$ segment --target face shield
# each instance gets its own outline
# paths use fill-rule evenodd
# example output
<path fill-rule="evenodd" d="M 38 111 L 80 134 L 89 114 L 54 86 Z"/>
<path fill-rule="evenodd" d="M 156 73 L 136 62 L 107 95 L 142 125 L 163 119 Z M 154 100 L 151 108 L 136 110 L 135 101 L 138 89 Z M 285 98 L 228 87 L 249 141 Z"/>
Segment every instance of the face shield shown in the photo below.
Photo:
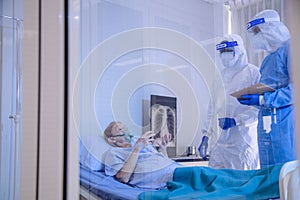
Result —
<path fill-rule="evenodd" d="M 229 67 L 234 65 L 236 61 L 235 56 L 235 48 L 233 47 L 238 46 L 238 45 L 237 41 L 230 41 L 232 42 L 226 41 L 222 41 L 221 43 L 216 45 L 216 50 L 219 51 L 221 60 L 223 65 L 226 67 Z"/>
<path fill-rule="evenodd" d="M 227 42 L 229 41 L 222 41 L 221 43 L 216 45 L 216 50 L 220 52 L 220 54 L 224 52 L 234 52 L 234 46 L 238 46 L 237 41 Z"/>
<path fill-rule="evenodd" d="M 278 22 L 280 21 L 279 17 L 274 17 L 276 18 L 258 18 L 251 21 L 247 24 L 247 32 L 255 35 L 260 32 L 261 32 L 259 27 L 257 25 L 266 23 L 267 22 L 273 22 L 278 21 Z"/>
<path fill-rule="evenodd" d="M 264 17 L 257 18 L 251 21 L 247 24 L 247 35 L 250 42 L 250 45 L 255 49 L 262 49 L 270 52 L 272 49 L 271 45 L 267 37 L 269 30 L 268 25 L 265 23 L 274 22 L 280 22 L 280 20 L 279 16 L 277 17 L 273 16 L 275 17 L 268 17 L 270 18 Z"/>

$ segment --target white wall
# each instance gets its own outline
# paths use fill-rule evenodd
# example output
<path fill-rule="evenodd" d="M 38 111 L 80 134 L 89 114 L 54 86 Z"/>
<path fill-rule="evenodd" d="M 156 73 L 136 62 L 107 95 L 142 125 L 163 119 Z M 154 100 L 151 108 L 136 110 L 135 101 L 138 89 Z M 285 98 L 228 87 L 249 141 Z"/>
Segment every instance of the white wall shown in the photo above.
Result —
<path fill-rule="evenodd" d="M 177 55 L 170 51 L 159 49 L 156 43 L 160 36 L 153 36 L 152 40 L 143 43 L 149 42 L 155 48 L 149 49 L 145 48 L 119 55 L 106 66 L 100 66 L 101 62 L 96 64 L 99 68 L 107 67 L 100 76 L 95 78 L 98 83 L 96 88 L 88 82 L 81 84 L 81 106 L 78 111 L 81 118 L 96 117 L 95 126 L 81 124 L 80 134 L 93 133 L 98 134 L 103 131 L 110 121 L 117 120 L 125 122 L 134 134 L 138 135 L 149 128 L 149 103 L 151 94 L 171 96 L 176 96 L 178 101 L 178 141 L 179 145 L 178 154 L 185 154 L 185 147 L 191 145 L 200 145 L 200 132 L 203 122 L 206 117 L 206 108 L 208 103 L 209 95 L 206 76 L 190 63 L 184 55 Z M 204 56 L 211 60 L 207 63 L 200 61 L 203 69 L 214 63 L 215 45 L 223 33 L 223 15 L 218 15 L 224 11 L 221 3 L 214 6 L 214 2 L 193 0 L 186 3 L 179 1 L 140 1 L 136 0 L 126 1 L 100 1 L 82 1 L 81 23 L 80 62 L 86 64 L 97 48 L 112 37 L 133 29 L 149 27 L 158 27 L 174 31 L 174 35 L 178 33 L 199 45 L 204 51 Z M 136 41 L 134 37 L 120 44 L 108 48 L 125 48 Z M 180 48 L 187 45 L 175 40 L 170 43 Z M 136 73 L 138 69 L 143 69 L 140 74 L 136 74 L 135 78 L 125 81 L 131 74 Z M 193 49 L 189 49 L 189 56 L 201 58 L 201 55 L 194 55 Z M 150 70 L 150 66 L 143 66 L 147 64 L 151 64 L 160 69 Z M 93 114 L 87 113 L 87 105 L 92 107 Z M 189 111 L 190 115 L 183 118 L 184 113 Z M 95 73 L 90 70 L 90 78 Z M 109 54 L 109 50 L 106 51 L 102 54 Z M 174 77 L 170 78 L 173 71 Z M 91 96 L 92 100 L 86 97 Z"/>

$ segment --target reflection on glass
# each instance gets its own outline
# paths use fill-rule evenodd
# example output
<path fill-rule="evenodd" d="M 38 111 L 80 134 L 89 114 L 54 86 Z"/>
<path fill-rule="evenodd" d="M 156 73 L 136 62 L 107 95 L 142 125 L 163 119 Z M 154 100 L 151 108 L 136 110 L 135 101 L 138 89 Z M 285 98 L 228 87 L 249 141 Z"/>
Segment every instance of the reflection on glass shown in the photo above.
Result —
<path fill-rule="evenodd" d="M 1 95 L 1 108 L 0 106 L 1 114 L 0 113 L 1 125 L 0 150 L 1 155 L 0 166 L 0 198 L 9 199 L 19 199 L 19 194 L 20 190 L 19 186 L 20 180 L 20 155 L 21 127 L 21 96 L 22 91 L 21 46 L 21 42 L 22 20 L 7 16 L 0 16 L 0 46 L 0 57 L 1 63 L 0 67 L 1 85 L 0 89 Z"/>
<path fill-rule="evenodd" d="M 73 60 L 79 58 L 80 65 L 74 79 L 72 101 L 73 114 L 75 127 L 80 137 L 80 182 L 82 191 L 87 191 L 87 198 L 93 193 L 105 199 L 136 199 L 139 194 L 145 190 L 120 183 L 111 176 L 107 176 L 103 155 L 110 147 L 105 142 L 103 138 L 103 131 L 111 121 L 120 121 L 127 125 L 134 135 L 138 137 L 143 133 L 150 130 L 152 125 L 157 135 L 157 144 L 160 137 L 171 141 L 168 146 L 170 156 L 183 155 L 186 151 L 186 147 L 198 142 L 197 138 L 203 117 L 201 113 L 205 113 L 205 107 L 208 103 L 208 98 L 202 98 L 209 95 L 209 89 L 216 70 L 212 59 L 214 55 L 214 37 L 219 34 L 214 28 L 214 13 L 217 7 L 221 13 L 220 3 L 212 2 L 196 1 L 191 4 L 183 4 L 179 1 L 167 0 L 163 2 L 129 0 L 131 1 L 98 0 L 100 1 L 80 1 L 80 40 L 79 56 L 74 56 Z M 158 102 L 151 104 L 151 94 L 168 97 L 177 97 L 171 104 L 165 104 Z M 198 20 L 204 17 L 209 20 Z M 121 194 L 117 188 L 122 189 Z M 202 46 L 201 41 L 205 41 Z"/>

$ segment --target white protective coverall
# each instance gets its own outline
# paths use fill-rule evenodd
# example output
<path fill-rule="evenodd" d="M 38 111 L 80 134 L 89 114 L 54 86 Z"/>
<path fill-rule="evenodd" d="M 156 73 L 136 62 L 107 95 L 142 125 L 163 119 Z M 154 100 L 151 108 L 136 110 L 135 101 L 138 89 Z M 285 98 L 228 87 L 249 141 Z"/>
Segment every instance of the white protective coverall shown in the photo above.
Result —
<path fill-rule="evenodd" d="M 259 168 L 259 159 L 257 139 L 257 121 L 258 109 L 250 106 L 245 106 L 239 103 L 236 98 L 231 96 L 230 94 L 244 88 L 257 84 L 260 78 L 259 68 L 249 63 L 243 43 L 242 38 L 237 35 L 230 35 L 223 40 L 236 41 L 238 46 L 234 46 L 234 57 L 230 62 L 225 63 L 222 61 L 223 65 L 226 65 L 221 71 L 223 81 L 226 95 L 225 100 L 226 109 L 225 116 L 221 116 L 217 113 L 214 113 L 210 110 L 221 110 L 216 107 L 221 105 L 213 105 L 210 103 L 208 110 L 206 125 L 203 129 L 203 133 L 209 138 L 218 133 L 210 131 L 218 130 L 217 128 L 209 125 L 217 124 L 211 121 L 217 118 L 233 118 L 237 125 L 225 130 L 221 129 L 221 133 L 216 143 L 211 148 L 209 155 L 209 166 L 215 168 L 227 168 L 244 170 L 257 169 Z"/>

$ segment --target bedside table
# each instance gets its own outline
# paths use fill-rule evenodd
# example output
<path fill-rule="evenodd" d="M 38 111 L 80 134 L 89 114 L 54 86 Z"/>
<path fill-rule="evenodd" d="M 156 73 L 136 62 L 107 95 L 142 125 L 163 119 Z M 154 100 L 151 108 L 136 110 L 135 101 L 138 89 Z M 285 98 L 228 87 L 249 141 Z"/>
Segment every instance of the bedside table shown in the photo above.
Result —
<path fill-rule="evenodd" d="M 184 157 L 179 157 L 171 158 L 176 162 L 186 166 L 206 166 L 207 168 L 208 164 L 208 160 L 203 160 L 203 158 L 198 156 L 182 156 Z"/>

